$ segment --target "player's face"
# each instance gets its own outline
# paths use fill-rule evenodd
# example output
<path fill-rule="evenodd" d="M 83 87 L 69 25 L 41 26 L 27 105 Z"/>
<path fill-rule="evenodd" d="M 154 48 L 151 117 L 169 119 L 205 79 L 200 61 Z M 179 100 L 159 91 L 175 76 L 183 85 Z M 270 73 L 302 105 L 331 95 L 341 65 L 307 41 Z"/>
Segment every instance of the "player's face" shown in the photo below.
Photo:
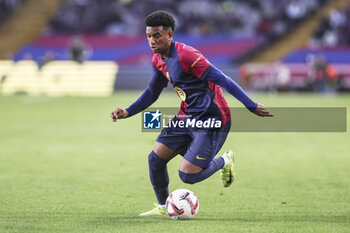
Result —
<path fill-rule="evenodd" d="M 151 27 L 147 26 L 146 29 L 146 34 L 148 41 L 149 45 L 154 53 L 159 53 L 162 55 L 168 55 L 170 51 L 171 44 L 173 35 L 173 32 L 170 30 L 172 29 L 164 30 L 163 26 L 155 27 Z"/>

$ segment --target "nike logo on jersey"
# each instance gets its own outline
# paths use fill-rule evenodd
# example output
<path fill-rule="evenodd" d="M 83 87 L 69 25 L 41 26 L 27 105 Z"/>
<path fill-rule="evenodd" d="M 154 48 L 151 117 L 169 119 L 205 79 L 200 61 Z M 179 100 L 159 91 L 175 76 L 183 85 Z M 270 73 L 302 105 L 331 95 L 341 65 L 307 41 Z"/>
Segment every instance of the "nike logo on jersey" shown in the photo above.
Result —
<path fill-rule="evenodd" d="M 206 160 L 206 158 L 201 157 L 198 155 L 197 154 L 196 159 L 202 160 Z"/>

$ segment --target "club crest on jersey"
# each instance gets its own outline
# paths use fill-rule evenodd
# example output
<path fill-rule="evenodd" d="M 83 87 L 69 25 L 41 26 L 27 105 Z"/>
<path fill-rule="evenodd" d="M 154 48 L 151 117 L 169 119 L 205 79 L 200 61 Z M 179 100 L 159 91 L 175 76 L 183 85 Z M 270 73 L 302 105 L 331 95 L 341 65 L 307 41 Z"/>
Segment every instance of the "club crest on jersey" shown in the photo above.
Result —
<path fill-rule="evenodd" d="M 175 85 L 174 89 L 182 101 L 185 101 L 186 99 L 186 93 L 180 88 L 176 86 Z"/>

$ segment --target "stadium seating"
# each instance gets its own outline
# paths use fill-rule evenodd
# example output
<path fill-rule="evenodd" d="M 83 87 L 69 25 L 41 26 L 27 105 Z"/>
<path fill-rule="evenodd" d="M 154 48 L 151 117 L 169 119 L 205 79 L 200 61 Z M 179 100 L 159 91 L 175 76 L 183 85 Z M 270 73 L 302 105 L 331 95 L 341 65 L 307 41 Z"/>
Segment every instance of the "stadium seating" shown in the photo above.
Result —
<path fill-rule="evenodd" d="M 0 23 L 5 20 L 8 16 L 20 6 L 24 0 L 6 0 L 4 1 L 0 1 Z"/>
<path fill-rule="evenodd" d="M 243 83 L 248 81 L 247 86 L 256 90 L 281 91 L 313 91 L 313 76 L 314 68 L 312 64 L 303 62 L 287 63 L 276 62 L 278 63 L 266 64 L 255 64 L 251 63 L 241 67 L 241 72 L 243 79 Z M 350 90 L 350 66 L 344 63 L 340 64 L 331 64 L 328 71 L 333 73 L 329 74 L 331 79 L 336 82 L 335 86 L 333 87 L 339 91 L 346 91 Z"/>
<path fill-rule="evenodd" d="M 114 61 L 122 65 L 136 65 L 149 64 L 152 55 L 144 35 L 131 37 L 119 36 L 96 35 L 94 36 L 84 36 L 84 42 L 87 48 L 91 51 L 86 59 L 95 61 L 104 60 Z M 261 39 L 256 37 L 240 38 L 235 38 L 230 36 L 220 35 L 193 37 L 182 35 L 176 35 L 176 39 L 180 41 L 193 46 L 199 50 L 211 60 L 215 65 L 225 65 L 230 63 L 234 57 L 238 56 L 247 50 L 255 46 Z M 55 55 L 55 59 L 61 60 L 65 60 L 69 59 L 69 53 L 68 49 L 72 36 L 42 36 L 33 43 L 25 46 L 15 55 L 15 60 L 21 60 L 27 54 L 31 54 L 34 60 L 38 60 L 47 51 L 53 51 Z"/>
<path fill-rule="evenodd" d="M 145 39 L 143 17 L 155 9 L 149 4 L 156 0 L 148 0 L 144 2 L 104 0 L 87 0 L 85 1 L 67 1 L 59 8 L 50 24 L 40 36 L 17 51 L 14 56 L 15 70 L 3 80 L 2 89 L 3 94 L 20 92 L 21 86 L 12 89 L 8 82 L 17 79 L 17 83 L 24 83 L 25 89 L 35 95 L 42 93 L 36 84 L 32 87 L 25 84 L 35 72 L 39 76 L 46 76 L 47 70 L 59 65 L 59 61 L 69 65 L 67 69 L 71 74 L 59 72 L 60 80 L 64 83 L 65 78 L 73 80 L 76 75 L 83 76 L 77 67 L 84 67 L 91 62 L 99 62 L 106 61 L 119 64 L 123 74 L 118 85 L 124 88 L 141 88 L 147 83 L 150 70 L 145 68 L 150 64 L 152 54 Z M 170 1 L 159 5 L 161 9 L 169 10 L 175 15 L 178 25 L 175 35 L 175 40 L 183 42 L 196 48 L 204 54 L 213 64 L 223 69 L 228 67 L 232 69 L 228 73 L 235 81 L 239 80 L 234 66 L 240 57 L 256 47 L 270 47 L 266 44 L 274 42 L 280 36 L 293 34 L 291 29 L 304 25 L 309 21 L 316 25 L 325 7 L 329 10 L 336 9 L 331 3 L 344 4 L 343 0 L 330 1 L 326 0 L 314 0 L 289 8 L 293 1 L 281 0 L 274 9 L 268 8 L 269 0 L 234 1 L 226 1 L 226 5 L 222 5 L 222 1 L 209 1 L 205 0 L 197 2 L 203 9 L 194 9 L 193 16 L 185 8 L 191 1 L 181 1 L 178 7 L 184 11 L 174 10 L 170 8 L 178 1 Z M 339 87 L 350 90 L 350 72 L 346 65 L 350 60 L 350 45 L 337 45 L 330 48 L 307 46 L 299 48 L 301 43 L 297 46 L 289 46 L 297 49 L 279 60 L 279 62 L 266 65 L 247 65 L 251 78 L 251 88 L 262 90 L 310 90 L 310 75 L 313 71 L 313 67 L 308 63 L 308 59 L 323 54 L 326 60 L 334 69 L 337 75 Z M 73 40 L 77 38 L 75 33 L 83 33 L 79 37 L 84 48 L 82 52 L 85 62 L 82 66 L 67 61 L 73 59 L 70 49 Z M 86 13 L 100 15 L 104 12 L 111 15 L 111 20 L 95 22 L 81 20 L 69 21 L 74 18 L 66 18 L 72 12 Z M 65 88 L 58 92 L 48 88 L 48 95 L 81 95 L 82 93 Z M 235 26 L 233 16 L 244 16 L 248 11 L 252 14 L 252 22 L 243 20 Z M 202 12 L 207 6 L 217 9 L 217 14 L 213 14 L 210 21 Z M 131 80 L 127 74 L 136 70 L 146 70 L 134 77 L 135 82 Z M 121 13 L 122 9 L 126 15 L 137 17 L 130 23 Z M 19 76 L 25 72 L 29 73 L 28 79 L 20 81 Z M 305 41 L 312 34 L 312 30 L 308 33 L 293 33 L 304 36 Z M 0 65 L 0 72 L 8 74 L 6 65 Z M 253 17 L 270 12 L 270 17 Z M 134 31 L 122 30 L 127 28 L 131 23 Z M 288 79 L 282 77 L 277 81 L 280 72 L 284 76 L 288 75 Z M 184 24 L 183 20 L 193 19 L 193 22 Z M 228 16 L 227 20 L 231 20 L 228 26 L 223 15 Z M 109 89 L 100 92 L 105 94 L 109 93 Z M 301 10 L 298 14 L 290 9 Z M 39 83 L 33 76 L 33 83 Z M 310 16 L 318 9 L 317 13 L 313 14 L 316 18 Z M 276 50 L 269 50 L 277 55 Z M 114 9 L 119 11 L 112 11 L 108 8 Z M 287 43 L 284 47 L 291 45 Z M 141 8 L 146 4 L 146 8 Z"/>
<path fill-rule="evenodd" d="M 283 61 L 287 63 L 305 63 L 310 56 L 316 56 L 322 54 L 326 59 L 329 63 L 349 63 L 350 61 L 350 46 L 348 47 L 324 48 L 318 49 L 309 48 L 307 47 L 296 50 L 289 54 L 283 58 Z"/>
<path fill-rule="evenodd" d="M 141 65 L 149 62 L 150 54 L 144 36 L 144 17 L 152 11 L 161 9 L 170 11 L 175 17 L 177 22 L 175 39 L 196 47 L 215 65 L 225 65 L 230 64 L 238 57 L 257 46 L 279 36 L 283 35 L 316 10 L 318 6 L 323 4 L 328 0 L 296 1 L 282 0 L 272 4 L 270 0 L 230 1 L 178 1 L 172 0 L 164 2 L 153 0 L 141 1 L 87 0 L 83 1 L 67 1 L 63 3 L 44 32 L 42 37 L 38 38 L 35 42 L 25 46 L 14 56 L 16 60 L 22 59 L 25 54 L 31 54 L 36 60 L 48 50 L 52 50 L 59 60 L 69 59 L 67 52 L 70 35 L 74 34 L 97 35 L 95 36 L 85 36 L 84 41 L 89 49 L 88 60 L 111 60 L 123 65 Z M 68 36 L 58 36 L 63 34 Z"/>

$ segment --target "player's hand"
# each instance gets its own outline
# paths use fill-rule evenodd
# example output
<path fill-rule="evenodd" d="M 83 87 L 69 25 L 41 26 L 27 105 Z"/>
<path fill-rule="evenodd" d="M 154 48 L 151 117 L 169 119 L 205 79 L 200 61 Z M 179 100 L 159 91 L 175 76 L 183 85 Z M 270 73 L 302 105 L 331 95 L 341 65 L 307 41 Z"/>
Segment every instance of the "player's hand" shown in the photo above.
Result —
<path fill-rule="evenodd" d="M 128 116 L 128 112 L 124 109 L 120 108 L 118 108 L 110 114 L 110 118 L 111 117 L 113 122 L 116 122 L 118 118 L 119 119 L 122 119 L 127 117 Z"/>
<path fill-rule="evenodd" d="M 273 117 L 274 115 L 267 110 L 263 104 L 258 103 L 258 105 L 256 109 L 253 113 L 254 113 L 259 116 L 264 117 Z"/>

